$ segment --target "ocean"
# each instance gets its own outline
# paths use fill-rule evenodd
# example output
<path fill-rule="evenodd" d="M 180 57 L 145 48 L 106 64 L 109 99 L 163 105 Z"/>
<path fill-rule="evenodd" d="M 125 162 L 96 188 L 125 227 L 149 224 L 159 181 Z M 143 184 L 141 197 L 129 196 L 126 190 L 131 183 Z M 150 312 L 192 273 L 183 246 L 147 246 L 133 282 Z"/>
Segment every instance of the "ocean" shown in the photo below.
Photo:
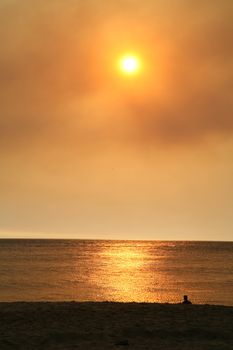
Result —
<path fill-rule="evenodd" d="M 233 305 L 233 242 L 140 241 L 74 240 L 0 240 L 0 301 L 107 301 L 176 303 L 181 301 L 186 293 L 194 304 L 206 304 Z"/>

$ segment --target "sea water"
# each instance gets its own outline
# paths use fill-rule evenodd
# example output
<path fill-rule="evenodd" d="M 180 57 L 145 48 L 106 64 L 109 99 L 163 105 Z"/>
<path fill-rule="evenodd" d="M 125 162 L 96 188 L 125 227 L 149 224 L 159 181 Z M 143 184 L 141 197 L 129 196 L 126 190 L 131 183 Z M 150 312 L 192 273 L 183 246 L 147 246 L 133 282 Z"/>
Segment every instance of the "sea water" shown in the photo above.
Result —
<path fill-rule="evenodd" d="M 233 242 L 200 242 L 154 241 L 114 241 L 82 240 L 0 240 L 0 301 L 101 301 L 178 303 L 186 293 L 194 303 L 233 305 Z"/>

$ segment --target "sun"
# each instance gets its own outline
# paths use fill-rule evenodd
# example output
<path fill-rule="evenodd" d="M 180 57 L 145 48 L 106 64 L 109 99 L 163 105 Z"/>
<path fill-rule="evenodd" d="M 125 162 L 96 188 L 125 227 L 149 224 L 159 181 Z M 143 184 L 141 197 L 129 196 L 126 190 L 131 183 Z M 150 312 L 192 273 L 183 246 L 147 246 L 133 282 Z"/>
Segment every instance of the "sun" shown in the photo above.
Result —
<path fill-rule="evenodd" d="M 140 67 L 140 62 L 138 58 L 136 56 L 132 55 L 126 55 L 120 59 L 120 68 L 123 73 L 128 74 L 130 75 L 135 74 L 139 71 Z"/>

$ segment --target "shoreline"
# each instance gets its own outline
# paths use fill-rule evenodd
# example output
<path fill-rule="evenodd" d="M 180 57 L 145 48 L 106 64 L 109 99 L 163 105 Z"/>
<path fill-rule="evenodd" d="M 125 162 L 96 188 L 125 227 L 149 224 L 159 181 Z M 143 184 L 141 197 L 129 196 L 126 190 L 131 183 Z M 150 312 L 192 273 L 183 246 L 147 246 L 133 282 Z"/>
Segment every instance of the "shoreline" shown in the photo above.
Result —
<path fill-rule="evenodd" d="M 233 336 L 232 332 L 233 316 L 233 306 L 228 306 L 201 304 L 193 304 L 189 305 L 177 304 L 143 303 L 132 302 L 128 303 L 116 302 L 92 302 L 88 301 L 82 302 L 71 301 L 67 302 L 57 301 L 59 302 L 44 301 L 38 302 L 16 301 L 14 302 L 0 302 L 0 346 L 1 350 L 18 349 L 62 349 L 66 350 L 73 349 L 98 350 L 126 348 L 137 350 L 147 349 L 180 350 L 186 349 L 199 350 L 229 350 L 233 348 Z"/>
<path fill-rule="evenodd" d="M 177 303 L 164 302 L 145 302 L 129 301 L 123 302 L 125 301 L 115 301 L 109 300 L 99 301 L 83 300 L 85 301 L 71 300 L 41 300 L 37 301 L 31 300 L 17 300 L 13 301 L 0 301 L 0 309 L 1 311 L 1 306 L 7 304 L 82 304 L 95 304 L 95 305 L 99 304 L 103 304 L 128 305 L 149 305 L 170 306 L 178 306 L 185 305 L 181 302 Z M 189 306 L 194 307 L 213 307 L 232 308 L 233 310 L 233 305 L 217 304 L 213 304 L 205 303 L 203 304 L 199 303 L 192 303 L 184 306 L 189 307 Z"/>

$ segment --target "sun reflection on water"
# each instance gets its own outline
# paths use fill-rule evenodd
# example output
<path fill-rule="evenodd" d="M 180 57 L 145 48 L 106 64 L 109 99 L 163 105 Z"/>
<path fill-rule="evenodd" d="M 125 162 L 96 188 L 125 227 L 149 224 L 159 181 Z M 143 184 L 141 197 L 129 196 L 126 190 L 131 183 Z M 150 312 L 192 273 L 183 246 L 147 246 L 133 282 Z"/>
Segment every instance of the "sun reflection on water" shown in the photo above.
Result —
<path fill-rule="evenodd" d="M 139 244 L 132 245 L 118 244 L 104 247 L 106 248 L 100 254 L 103 264 L 99 275 L 99 279 L 95 281 L 97 283 L 102 286 L 106 286 L 102 290 L 102 296 L 104 300 L 123 301 L 160 301 L 161 299 L 159 291 L 166 281 L 166 278 L 163 274 L 159 273 L 159 269 L 161 266 L 161 259 L 158 258 L 158 274 L 156 274 L 156 267 L 154 263 L 156 261 L 156 257 L 153 253 L 153 260 L 146 253 L 145 248 Z M 154 299 L 152 300 L 151 296 L 153 293 Z"/>
<path fill-rule="evenodd" d="M 75 282 L 73 288 L 73 293 L 74 299 L 104 301 L 120 301 L 127 302 L 131 301 L 138 302 L 179 302 L 182 294 L 186 289 L 180 276 L 179 268 L 176 269 L 177 256 L 172 242 L 155 242 L 123 241 L 106 241 L 94 244 L 93 246 L 90 242 L 88 250 L 82 250 L 82 257 L 78 258 L 75 264 L 71 280 Z"/>
<path fill-rule="evenodd" d="M 135 248 L 129 247 L 120 247 L 120 249 L 116 249 L 111 247 L 109 250 L 105 251 L 102 255 L 103 256 L 111 261 L 111 264 L 114 264 L 115 266 L 124 270 L 128 270 L 129 269 L 134 270 L 141 267 L 145 262 L 143 261 L 144 256 L 143 252 L 133 249 Z"/>

